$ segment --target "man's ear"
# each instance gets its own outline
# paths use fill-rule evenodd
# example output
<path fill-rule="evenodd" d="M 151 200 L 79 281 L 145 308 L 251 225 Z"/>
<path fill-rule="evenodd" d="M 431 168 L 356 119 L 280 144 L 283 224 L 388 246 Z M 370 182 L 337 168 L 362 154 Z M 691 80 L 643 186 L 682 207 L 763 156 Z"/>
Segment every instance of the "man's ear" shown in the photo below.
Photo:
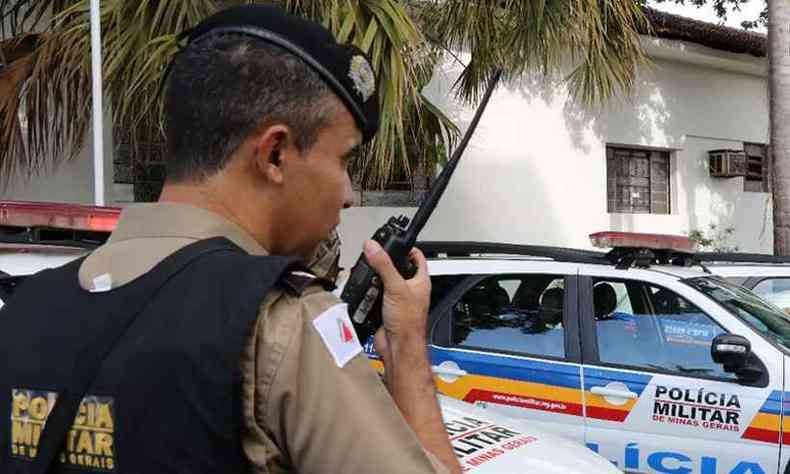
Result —
<path fill-rule="evenodd" d="M 280 184 L 283 180 L 283 166 L 284 156 L 291 151 L 293 146 L 292 139 L 292 133 L 289 127 L 281 124 L 277 124 L 265 128 L 255 138 L 254 158 L 255 166 L 262 176 L 269 181 Z"/>

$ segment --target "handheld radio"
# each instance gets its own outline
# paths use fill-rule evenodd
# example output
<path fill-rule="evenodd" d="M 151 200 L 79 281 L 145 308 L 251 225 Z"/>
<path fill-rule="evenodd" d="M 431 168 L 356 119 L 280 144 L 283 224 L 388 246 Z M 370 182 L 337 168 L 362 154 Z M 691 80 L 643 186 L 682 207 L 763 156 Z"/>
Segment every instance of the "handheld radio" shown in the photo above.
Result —
<path fill-rule="evenodd" d="M 392 217 L 371 236 L 389 255 L 393 263 L 404 278 L 411 278 L 417 270 L 407 256 L 416 242 L 419 233 L 427 222 L 447 186 L 452 175 L 478 123 L 501 76 L 501 71 L 497 71 L 490 80 L 485 93 L 466 132 L 447 164 L 426 196 L 411 220 L 406 216 Z M 348 310 L 359 339 L 364 344 L 378 329 L 382 323 L 382 281 L 362 254 L 352 268 L 340 298 L 348 304 Z"/>

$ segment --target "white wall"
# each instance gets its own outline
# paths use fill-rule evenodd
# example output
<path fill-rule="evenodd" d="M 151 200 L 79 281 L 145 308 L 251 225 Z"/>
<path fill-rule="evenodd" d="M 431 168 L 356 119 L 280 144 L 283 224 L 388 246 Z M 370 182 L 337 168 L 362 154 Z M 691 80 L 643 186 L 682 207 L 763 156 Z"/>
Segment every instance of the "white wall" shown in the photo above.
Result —
<path fill-rule="evenodd" d="M 78 156 L 70 161 L 61 160 L 34 176 L 30 177 L 23 173 L 16 173 L 9 181 L 9 185 L 5 188 L 0 187 L 0 200 L 11 200 L 51 201 L 90 204 L 94 203 L 94 176 L 92 131 L 88 130 L 83 148 Z M 112 156 L 113 148 L 111 115 L 106 111 L 104 118 L 104 162 L 105 204 L 110 205 L 129 201 L 131 192 L 122 186 L 113 185 L 113 175 Z M 42 19 L 41 25 L 46 24 L 48 16 Z M 11 22 L 6 19 L 6 28 Z"/>
<path fill-rule="evenodd" d="M 0 199 L 7 200 L 51 201 L 90 204 L 94 203 L 94 175 L 92 131 L 88 130 L 83 149 L 75 159 L 69 161 L 63 160 L 31 177 L 18 173 L 11 179 L 7 188 L 0 190 Z M 113 205 L 119 202 L 123 202 L 129 198 L 117 187 L 113 185 L 113 153 L 112 122 L 106 112 L 104 128 L 104 188 L 106 205 Z"/>
<path fill-rule="evenodd" d="M 743 148 L 743 142 L 768 143 L 768 110 L 765 78 L 760 75 L 733 71 L 754 70 L 755 59 L 710 51 L 711 63 L 736 65 L 730 71 L 684 62 L 684 56 L 670 52 L 640 73 L 636 90 L 628 100 L 617 99 L 604 110 L 589 112 L 569 101 L 564 86 L 530 78 L 498 88 L 453 179 L 420 239 L 427 240 L 477 240 L 589 247 L 588 234 L 598 231 L 615 230 L 678 234 L 713 223 L 737 228 L 735 242 L 742 251 L 772 252 L 771 204 L 768 193 L 743 193 L 743 178 L 717 179 L 707 175 L 707 150 L 722 148 Z M 671 215 L 608 214 L 606 207 L 606 169 L 605 148 L 607 144 L 633 145 L 671 150 Z M 397 210 L 382 208 L 359 208 L 346 211 L 340 231 L 344 242 L 343 266 L 350 266 L 357 257 L 362 241 Z M 450 88 L 461 68 L 453 62 L 441 66 L 425 93 L 465 130 L 474 112 L 451 98 Z M 696 57 L 704 56 L 704 49 L 694 47 Z"/>

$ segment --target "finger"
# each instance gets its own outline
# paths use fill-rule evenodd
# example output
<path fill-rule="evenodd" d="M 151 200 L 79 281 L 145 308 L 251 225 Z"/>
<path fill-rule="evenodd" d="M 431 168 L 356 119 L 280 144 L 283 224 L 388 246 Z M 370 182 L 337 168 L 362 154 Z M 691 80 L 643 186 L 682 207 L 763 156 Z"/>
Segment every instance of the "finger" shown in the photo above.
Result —
<path fill-rule="evenodd" d="M 365 256 L 368 263 L 376 272 L 382 280 L 385 286 L 391 286 L 400 283 L 403 279 L 393 264 L 389 256 L 376 241 L 369 240 L 365 242 L 364 249 Z"/>
<path fill-rule="evenodd" d="M 388 350 L 389 349 L 385 331 L 383 327 L 378 329 L 374 335 L 374 348 L 380 357 L 384 357 Z"/>
<path fill-rule="evenodd" d="M 420 278 L 428 278 L 428 269 L 427 260 L 424 255 L 419 248 L 413 247 L 409 254 L 409 257 L 413 264 L 417 267 L 417 271 L 413 278 L 413 279 Z"/>
<path fill-rule="evenodd" d="M 387 339 L 386 330 L 382 327 L 375 333 L 374 338 L 374 347 L 385 366 L 385 369 L 391 366 L 391 355 L 388 338 Z"/>

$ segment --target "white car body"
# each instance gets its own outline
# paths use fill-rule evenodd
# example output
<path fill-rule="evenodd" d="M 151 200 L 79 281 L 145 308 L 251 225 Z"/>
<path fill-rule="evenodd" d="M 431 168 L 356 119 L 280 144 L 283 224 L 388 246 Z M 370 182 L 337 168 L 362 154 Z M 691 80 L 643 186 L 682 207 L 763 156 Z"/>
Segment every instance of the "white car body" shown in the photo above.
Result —
<path fill-rule="evenodd" d="M 87 250 L 82 248 L 61 246 L 47 246 L 11 244 L 0 244 L 0 279 L 4 276 L 21 276 L 30 275 L 42 270 L 61 266 L 85 254 Z M 2 287 L 0 287 L 0 309 L 4 304 Z"/>
<path fill-rule="evenodd" d="M 48 268 L 55 268 L 63 265 L 85 254 L 87 250 L 80 248 L 56 247 L 37 248 L 32 246 L 10 246 L 4 247 L 0 246 L 0 271 L 12 275 L 29 275 Z"/>
<path fill-rule="evenodd" d="M 790 413 L 790 387 L 790 361 L 788 348 L 759 332 L 757 323 L 736 315 L 688 282 L 697 279 L 717 279 L 698 266 L 653 265 L 647 268 L 618 268 L 614 265 L 504 255 L 472 256 L 428 258 L 435 290 L 446 279 L 458 278 L 462 283 L 452 283 L 431 312 L 429 349 L 440 392 L 510 417 L 526 419 L 531 427 L 538 427 L 586 445 L 628 473 L 760 474 L 789 472 L 790 422 L 784 420 Z M 519 339 L 536 335 L 513 326 L 512 312 L 506 312 L 477 329 L 468 329 L 469 313 L 459 310 L 465 292 L 478 288 L 478 283 L 495 279 L 514 301 L 518 284 L 547 275 L 565 278 L 566 306 L 563 324 L 541 333 L 545 345 L 524 342 L 517 346 Z M 618 307 L 608 319 L 592 320 L 592 308 L 587 316 L 582 306 L 592 302 L 595 285 L 621 283 L 643 287 L 655 297 L 664 290 L 688 304 L 686 313 L 656 313 L 652 316 L 664 338 L 661 347 L 643 346 L 627 352 L 628 337 L 610 338 L 604 344 L 599 328 L 618 320 L 634 333 L 643 314 L 621 308 L 624 292 L 618 292 Z M 747 384 L 731 374 L 712 372 L 713 362 L 701 369 L 692 365 L 710 354 L 710 342 L 716 334 L 741 334 L 751 343 L 751 352 L 762 364 L 764 381 Z M 565 355 L 529 353 L 530 347 L 562 346 L 562 340 L 550 335 L 564 325 Z M 695 355 L 689 367 L 662 365 L 665 358 L 687 353 Z M 453 320 L 461 312 L 462 342 L 455 341 Z M 604 353 L 616 354 L 623 350 L 623 360 L 604 360 Z M 746 295 L 773 312 L 773 308 L 746 291 Z M 492 321 L 511 321 L 500 328 L 491 328 Z M 573 345 L 582 347 L 571 354 L 566 350 Z M 462 289 L 468 279 L 469 290 Z"/>
<path fill-rule="evenodd" d="M 621 472 L 608 461 L 577 443 L 537 428 L 527 421 L 502 416 L 498 414 L 440 394 L 439 400 L 443 416 L 451 441 L 464 471 L 483 474 L 525 473 L 556 474 L 617 473 Z"/>

